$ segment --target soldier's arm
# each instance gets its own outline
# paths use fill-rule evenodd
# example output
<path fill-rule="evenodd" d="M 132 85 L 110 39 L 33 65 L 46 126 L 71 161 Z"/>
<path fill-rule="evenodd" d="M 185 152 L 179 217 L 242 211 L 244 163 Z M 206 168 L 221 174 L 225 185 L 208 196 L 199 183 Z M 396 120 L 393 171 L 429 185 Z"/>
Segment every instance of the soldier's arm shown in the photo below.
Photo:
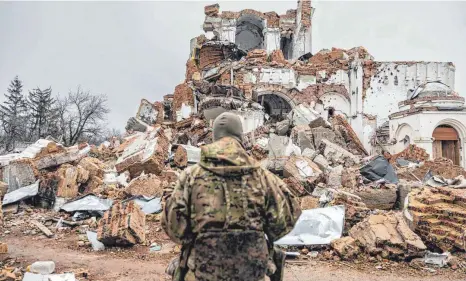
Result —
<path fill-rule="evenodd" d="M 176 243 L 183 244 L 191 240 L 190 218 L 189 193 L 187 175 L 184 170 L 180 175 L 180 176 L 173 190 L 167 194 L 166 200 L 162 216 L 162 227 L 170 238 Z"/>
<path fill-rule="evenodd" d="M 266 170 L 264 177 L 267 185 L 266 206 L 266 217 L 265 232 L 268 238 L 273 242 L 279 239 L 288 233 L 293 229 L 294 225 L 301 214 L 301 210 L 295 198 L 289 190 L 285 183 L 275 175 Z"/>

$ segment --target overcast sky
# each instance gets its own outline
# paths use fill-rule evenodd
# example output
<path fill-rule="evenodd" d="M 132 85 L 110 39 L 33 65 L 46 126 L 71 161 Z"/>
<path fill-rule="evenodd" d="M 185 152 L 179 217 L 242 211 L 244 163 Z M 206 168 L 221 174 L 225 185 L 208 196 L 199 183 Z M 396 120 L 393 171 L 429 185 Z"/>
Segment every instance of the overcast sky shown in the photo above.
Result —
<path fill-rule="evenodd" d="M 52 87 L 55 94 L 65 94 L 79 85 L 94 92 L 108 94 L 111 111 L 109 118 L 109 127 L 123 129 L 128 118 L 136 113 L 141 97 L 153 101 L 160 100 L 162 96 L 173 92 L 175 86 L 184 80 L 186 61 L 189 55 L 189 40 L 202 33 L 202 25 L 204 18 L 204 6 L 216 2 L 0 2 L 0 94 L 5 93 L 11 79 L 18 74 L 26 89 Z M 330 2 L 314 1 L 312 5 L 317 9 L 313 21 L 313 53 L 323 48 L 364 46 L 379 61 L 401 60 L 452 61 L 456 66 L 456 89 L 463 96 L 466 92 L 466 48 L 466 2 Z M 240 1 L 220 2 L 220 9 L 238 11 L 249 7 L 263 12 L 274 11 L 280 14 L 296 7 L 296 1 L 272 1 L 262 2 Z"/>

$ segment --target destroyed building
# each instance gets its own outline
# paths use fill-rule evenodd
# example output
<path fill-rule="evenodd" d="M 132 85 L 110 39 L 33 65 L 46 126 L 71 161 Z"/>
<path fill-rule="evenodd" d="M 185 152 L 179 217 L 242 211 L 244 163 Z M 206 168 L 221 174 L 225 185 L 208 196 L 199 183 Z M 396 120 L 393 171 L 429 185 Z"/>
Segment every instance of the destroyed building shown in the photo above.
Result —
<path fill-rule="evenodd" d="M 347 50 L 335 48 L 312 53 L 312 16 L 314 12 L 310 1 L 298 1 L 297 9 L 289 10 L 282 15 L 272 12 L 261 12 L 249 9 L 238 11 L 221 11 L 218 4 L 205 7 L 204 34 L 191 40 L 191 51 L 187 66 L 185 84 L 190 85 L 184 94 L 175 91 L 173 109 L 177 119 L 186 118 L 192 113 L 203 114 L 209 121 L 225 110 L 234 109 L 243 120 L 245 132 L 250 132 L 263 125 L 264 119 L 281 120 L 291 112 L 295 115 L 302 115 L 302 106 L 311 111 L 304 118 L 313 118 L 318 115 L 326 117 L 336 114 L 343 115 L 355 132 L 367 152 L 372 153 L 384 151 L 396 154 L 412 143 L 425 148 L 431 157 L 446 157 L 463 166 L 466 159 L 461 143 L 465 138 L 463 106 L 464 99 L 454 91 L 455 67 L 451 62 L 400 61 L 388 62 L 376 61 L 364 47 L 357 47 Z M 181 102 L 177 101 L 181 95 L 194 95 L 190 101 Z M 238 101 L 245 99 L 255 102 L 247 104 Z M 219 96 L 231 98 L 221 102 Z M 208 95 L 206 99 L 198 100 L 201 95 Z"/>
<path fill-rule="evenodd" d="M 187 62 L 185 79 L 160 101 L 142 99 L 135 115 L 127 120 L 125 136 L 121 139 L 113 138 L 97 147 L 86 144 L 67 147 L 47 139 L 38 140 L 19 153 L 0 156 L 0 193 L 3 197 L 3 215 L 8 217 L 26 204 L 52 210 L 52 216 L 32 223 L 48 237 L 54 237 L 57 227 L 50 231 L 51 222 L 72 227 L 93 225 L 94 232 L 86 232 L 93 248 L 154 244 L 151 235 L 160 230 L 160 222 L 155 215 L 161 212 L 166 190 L 172 188 L 182 170 L 200 161 L 202 145 L 212 143 L 212 121 L 224 111 L 239 115 L 243 125 L 243 147 L 264 168 L 281 177 L 299 201 L 303 212 L 294 229 L 277 244 L 288 246 L 330 245 L 333 254 L 342 259 L 353 259 L 364 253 L 382 259 L 406 261 L 423 256 L 428 250 L 447 251 L 465 251 L 466 171 L 460 166 L 464 160 L 461 142 L 466 136 L 464 107 L 464 99 L 454 92 L 454 68 L 451 63 L 399 62 L 376 62 L 362 46 L 347 50 L 334 48 L 311 54 L 311 27 L 313 11 L 310 1 L 298 1 L 297 9 L 287 11 L 283 16 L 273 12 L 264 13 L 248 9 L 238 12 L 221 11 L 218 4 L 205 7 L 204 34 L 191 40 L 191 51 Z"/>

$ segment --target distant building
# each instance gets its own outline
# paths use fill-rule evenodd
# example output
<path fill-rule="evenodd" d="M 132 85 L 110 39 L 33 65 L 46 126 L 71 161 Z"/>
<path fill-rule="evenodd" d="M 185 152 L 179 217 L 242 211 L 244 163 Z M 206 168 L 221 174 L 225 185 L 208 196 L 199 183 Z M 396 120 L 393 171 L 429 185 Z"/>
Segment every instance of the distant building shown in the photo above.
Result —
<path fill-rule="evenodd" d="M 357 47 L 347 50 L 333 48 L 312 54 L 312 18 L 314 11 L 310 1 L 298 1 L 297 9 L 288 11 L 283 16 L 273 12 L 260 12 L 248 9 L 239 12 L 221 11 L 218 4 L 205 7 L 206 16 L 203 26 L 205 34 L 191 40 L 191 54 L 187 64 L 186 82 L 207 81 L 220 85 L 233 86 L 241 90 L 247 98 L 252 99 L 263 106 L 267 118 L 284 116 L 301 103 L 324 116 L 340 114 L 346 118 L 369 153 L 378 153 L 382 150 L 398 153 L 410 144 L 415 144 L 426 149 L 432 157 L 442 156 L 452 159 L 456 164 L 466 165 L 466 151 L 462 145 L 466 140 L 464 101 L 454 90 L 455 68 L 452 62 L 433 62 L 411 61 L 380 62 L 375 60 L 364 47 Z M 263 124 L 264 115 L 259 112 L 241 112 L 246 130 L 250 131 Z M 204 114 L 215 117 L 219 112 L 207 107 Z M 177 111 L 181 115 L 181 104 Z"/>

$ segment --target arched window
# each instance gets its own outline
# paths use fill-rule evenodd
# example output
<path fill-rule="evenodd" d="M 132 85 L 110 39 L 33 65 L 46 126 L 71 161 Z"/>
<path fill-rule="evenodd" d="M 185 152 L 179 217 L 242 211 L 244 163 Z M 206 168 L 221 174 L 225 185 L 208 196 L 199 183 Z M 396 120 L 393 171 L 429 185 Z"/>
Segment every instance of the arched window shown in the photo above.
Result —
<path fill-rule="evenodd" d="M 235 42 L 238 48 L 246 52 L 250 50 L 257 49 L 264 49 L 264 36 L 263 31 L 264 27 L 264 20 L 256 15 L 250 14 L 244 14 L 237 19 Z"/>

